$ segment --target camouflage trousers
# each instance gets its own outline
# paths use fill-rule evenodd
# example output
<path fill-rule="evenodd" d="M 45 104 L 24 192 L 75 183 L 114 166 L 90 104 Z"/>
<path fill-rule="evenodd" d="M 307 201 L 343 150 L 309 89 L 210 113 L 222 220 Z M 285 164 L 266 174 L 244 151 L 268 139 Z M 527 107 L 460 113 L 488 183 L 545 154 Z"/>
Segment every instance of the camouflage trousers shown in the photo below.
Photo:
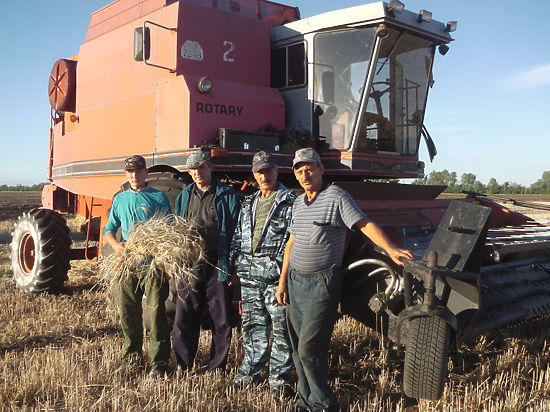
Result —
<path fill-rule="evenodd" d="M 288 382 L 290 372 L 293 366 L 291 349 L 286 320 L 285 306 L 277 304 L 275 294 L 278 284 L 268 284 L 259 280 L 241 279 L 242 315 L 242 325 L 244 356 L 237 375 L 236 384 L 246 384 L 260 381 L 260 375 L 269 358 L 269 385 L 271 389 L 276 389 Z M 272 331 L 273 339 L 271 345 L 271 351 L 269 355 L 270 337 Z"/>

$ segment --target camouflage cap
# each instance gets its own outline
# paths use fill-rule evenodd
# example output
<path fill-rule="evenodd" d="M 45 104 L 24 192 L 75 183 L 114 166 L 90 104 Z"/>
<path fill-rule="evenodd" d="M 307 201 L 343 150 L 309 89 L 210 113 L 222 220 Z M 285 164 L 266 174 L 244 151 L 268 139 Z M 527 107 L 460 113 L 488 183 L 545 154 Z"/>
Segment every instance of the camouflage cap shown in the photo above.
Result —
<path fill-rule="evenodd" d="M 208 152 L 205 152 L 201 151 L 192 154 L 188 157 L 187 162 L 187 168 L 190 169 L 194 169 L 199 168 L 202 164 L 206 162 L 210 162 L 210 156 Z"/>
<path fill-rule="evenodd" d="M 142 156 L 138 155 L 134 155 L 125 159 L 125 165 L 124 169 L 125 171 L 146 169 L 146 162 L 144 158 Z"/>
<path fill-rule="evenodd" d="M 254 154 L 252 161 L 252 172 L 256 173 L 257 172 L 263 169 L 270 169 L 278 167 L 275 160 L 271 154 L 265 151 L 260 151 Z"/>
<path fill-rule="evenodd" d="M 303 162 L 310 163 L 321 163 L 321 159 L 318 153 L 312 148 L 308 147 L 309 148 L 304 148 L 300 149 L 295 152 L 295 156 L 293 160 L 293 168 L 299 163 Z"/>

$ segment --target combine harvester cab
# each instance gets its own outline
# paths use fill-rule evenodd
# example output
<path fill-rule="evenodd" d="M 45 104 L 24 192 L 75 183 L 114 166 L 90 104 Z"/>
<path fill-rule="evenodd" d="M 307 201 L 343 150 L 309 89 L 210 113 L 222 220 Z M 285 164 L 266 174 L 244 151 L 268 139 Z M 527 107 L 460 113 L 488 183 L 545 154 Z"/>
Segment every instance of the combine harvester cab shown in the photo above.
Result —
<path fill-rule="evenodd" d="M 22 216 L 15 227 L 12 248 L 12 267 L 17 288 L 32 292 L 58 289 L 64 284 L 71 259 L 97 260 L 104 252 L 102 234 L 114 194 L 127 188 L 123 171 L 124 159 L 137 152 L 146 158 L 149 169 L 149 184 L 166 192 L 172 202 L 188 181 L 185 162 L 192 152 L 209 151 L 219 177 L 237 186 L 245 186 L 250 179 L 251 158 L 257 150 L 270 150 L 278 160 L 281 181 L 296 188 L 291 166 L 295 149 L 315 146 L 325 165 L 325 181 L 343 186 L 372 220 L 382 227 L 396 245 L 412 250 L 421 260 L 408 263 L 403 271 L 359 233 L 351 232 L 345 261 L 345 287 L 340 310 L 406 346 L 404 391 L 411 397 L 439 398 L 443 389 L 449 345 L 463 335 L 474 335 L 547 315 L 547 296 L 539 293 L 530 304 L 494 319 L 495 308 L 506 307 L 509 294 L 485 293 L 486 289 L 499 290 L 499 277 L 512 277 L 521 286 L 521 277 L 533 264 L 533 285 L 548 275 L 546 229 L 482 197 L 470 197 L 458 203 L 465 207 L 483 204 L 485 222 L 471 226 L 444 223 L 466 236 L 462 226 L 477 233 L 474 249 L 463 250 L 462 240 L 447 242 L 442 250 L 437 232 L 450 201 L 436 198 L 445 188 L 371 182 L 367 179 L 414 179 L 424 175 L 424 164 L 418 159 L 419 146 L 424 139 L 431 159 L 436 155 L 435 146 L 423 123 L 435 55 L 447 53 L 456 22 L 436 22 L 429 11 L 410 12 L 398 0 L 363 5 L 301 19 L 297 8 L 264 0 L 117 0 L 92 14 L 85 42 L 76 56 L 56 61 L 49 79 L 49 96 L 52 110 L 48 158 L 48 178 L 51 184 L 43 188 L 42 207 Z M 84 217 L 85 246 L 73 249 L 63 214 L 75 214 Z M 534 238 L 502 238 L 485 254 L 485 225 L 489 243 L 508 230 L 517 233 L 529 226 Z M 420 356 L 425 345 L 434 349 L 428 356 Z M 463 264 L 449 264 L 460 254 Z M 483 258 L 470 260 L 472 253 Z M 434 365 L 439 374 L 430 375 Z M 441 257 L 434 261 L 433 250 Z"/>

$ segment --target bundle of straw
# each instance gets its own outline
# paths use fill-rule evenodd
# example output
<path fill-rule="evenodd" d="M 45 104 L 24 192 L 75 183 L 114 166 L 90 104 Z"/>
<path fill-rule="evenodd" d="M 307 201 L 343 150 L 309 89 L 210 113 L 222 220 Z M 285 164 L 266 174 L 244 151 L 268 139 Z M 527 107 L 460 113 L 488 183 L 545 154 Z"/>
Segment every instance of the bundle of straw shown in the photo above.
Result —
<path fill-rule="evenodd" d="M 193 277 L 191 267 L 204 257 L 204 241 L 199 233 L 198 226 L 195 221 L 172 215 L 166 216 L 155 215 L 151 218 L 137 223 L 126 241 L 124 254 L 120 256 L 114 253 L 104 259 L 101 265 L 101 276 L 108 286 L 115 287 L 134 272 L 138 268 L 148 266 L 148 273 L 143 277 L 144 282 L 150 276 L 167 276 L 169 272 L 175 276 L 177 281 L 181 280 L 187 284 L 191 284 Z"/>

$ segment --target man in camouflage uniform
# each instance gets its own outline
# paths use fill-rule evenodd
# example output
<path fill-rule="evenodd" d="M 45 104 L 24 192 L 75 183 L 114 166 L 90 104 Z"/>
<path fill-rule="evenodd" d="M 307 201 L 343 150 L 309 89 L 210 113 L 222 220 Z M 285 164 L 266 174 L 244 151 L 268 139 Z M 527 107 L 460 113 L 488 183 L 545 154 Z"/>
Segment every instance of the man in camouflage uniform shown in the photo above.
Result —
<path fill-rule="evenodd" d="M 254 155 L 251 168 L 260 190 L 244 199 L 231 247 L 231 260 L 236 264 L 237 274 L 241 284 L 242 306 L 242 324 L 244 355 L 235 383 L 239 388 L 258 382 L 262 371 L 269 357 L 269 344 L 271 327 L 273 331 L 273 340 L 269 365 L 269 385 L 272 390 L 283 388 L 287 384 L 292 366 L 291 350 L 286 321 L 285 307 L 277 304 L 275 293 L 277 289 L 285 245 L 288 239 L 288 227 L 290 223 L 292 206 L 295 198 L 295 193 L 277 181 L 278 170 L 272 155 L 262 150 Z"/>

